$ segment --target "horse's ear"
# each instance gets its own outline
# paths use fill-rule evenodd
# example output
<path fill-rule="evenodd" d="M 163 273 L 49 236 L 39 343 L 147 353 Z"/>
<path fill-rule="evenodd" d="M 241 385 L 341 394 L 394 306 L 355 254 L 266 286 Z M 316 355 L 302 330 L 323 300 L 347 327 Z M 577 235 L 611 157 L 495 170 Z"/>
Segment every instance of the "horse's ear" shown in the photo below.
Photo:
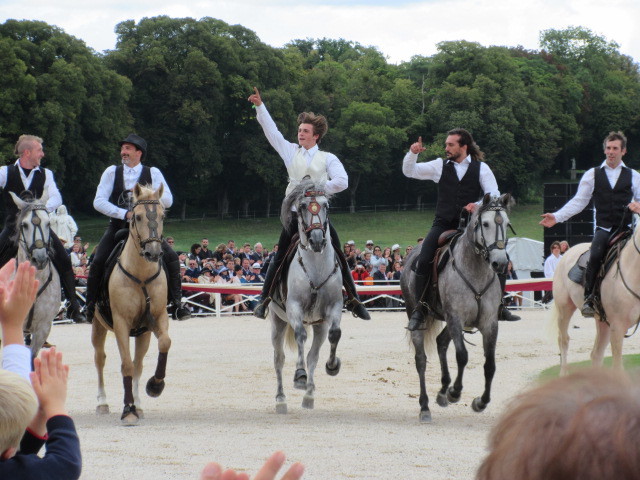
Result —
<path fill-rule="evenodd" d="M 138 183 L 136 183 L 135 187 L 134 185 L 133 193 L 134 199 L 136 199 L 140 196 L 141 192 L 141 185 Z"/>
<path fill-rule="evenodd" d="M 492 194 L 488 193 L 483 196 L 483 205 L 487 205 L 491 200 L 491 195 Z"/>
<path fill-rule="evenodd" d="M 25 206 L 26 204 L 27 203 L 22 200 L 13 192 L 9 192 L 14 202 L 17 206 L 18 208 L 22 210 Z"/>
<path fill-rule="evenodd" d="M 509 209 L 516 204 L 515 200 L 511 195 L 510 193 L 506 193 L 501 196 L 499 200 L 502 205 L 506 208 Z"/>
<path fill-rule="evenodd" d="M 158 199 L 162 198 L 162 197 L 164 190 L 164 185 L 162 182 L 159 187 L 155 193 L 156 194 Z"/>

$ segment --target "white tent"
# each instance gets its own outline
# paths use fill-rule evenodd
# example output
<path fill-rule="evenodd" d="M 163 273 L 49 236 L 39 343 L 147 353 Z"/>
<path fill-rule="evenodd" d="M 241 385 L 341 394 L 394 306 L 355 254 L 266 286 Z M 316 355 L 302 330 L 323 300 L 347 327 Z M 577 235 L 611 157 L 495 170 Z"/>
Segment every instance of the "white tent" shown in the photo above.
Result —
<path fill-rule="evenodd" d="M 508 239 L 507 250 L 508 254 L 518 277 L 519 278 L 531 278 L 531 271 L 542 271 L 544 260 L 544 246 L 543 242 L 527 238 L 515 237 Z"/>

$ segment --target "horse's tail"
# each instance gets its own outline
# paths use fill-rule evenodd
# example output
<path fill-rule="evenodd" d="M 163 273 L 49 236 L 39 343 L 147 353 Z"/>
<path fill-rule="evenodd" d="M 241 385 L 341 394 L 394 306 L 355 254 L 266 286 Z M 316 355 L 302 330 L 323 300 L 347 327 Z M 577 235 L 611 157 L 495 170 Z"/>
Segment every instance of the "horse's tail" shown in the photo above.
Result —
<path fill-rule="evenodd" d="M 441 332 L 445 326 L 445 322 L 434 319 L 432 316 L 427 315 L 425 321 L 424 339 L 423 342 L 426 353 L 428 357 L 437 355 L 436 342 L 436 338 Z M 413 347 L 415 346 L 411 338 L 411 332 L 407 330 L 406 338 L 408 343 Z"/>
<path fill-rule="evenodd" d="M 288 348 L 292 351 L 298 350 L 297 349 L 297 343 L 295 339 L 295 333 L 293 329 L 290 324 L 287 324 L 285 336 L 285 342 Z M 304 327 L 308 334 L 308 328 L 305 324 Z"/>

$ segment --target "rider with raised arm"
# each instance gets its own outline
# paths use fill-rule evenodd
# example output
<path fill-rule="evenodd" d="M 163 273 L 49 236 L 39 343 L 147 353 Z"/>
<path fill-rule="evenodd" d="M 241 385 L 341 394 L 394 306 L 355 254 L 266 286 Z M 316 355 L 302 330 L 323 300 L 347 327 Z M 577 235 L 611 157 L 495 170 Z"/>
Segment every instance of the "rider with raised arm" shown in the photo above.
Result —
<path fill-rule="evenodd" d="M 247 99 L 256 106 L 257 118 L 269 142 L 283 160 L 289 176 L 289 184 L 286 191 L 287 195 L 302 180 L 306 177 L 325 183 L 325 192 L 330 195 L 347 189 L 348 184 L 348 176 L 340 160 L 333 154 L 319 150 L 318 145 L 328 128 L 326 117 L 309 112 L 302 112 L 298 118 L 298 143 L 288 142 L 279 131 L 262 101 L 258 89 L 254 87 L 254 93 Z M 254 315 L 261 319 L 266 317 L 267 307 L 271 300 L 270 293 L 276 272 L 287 252 L 293 235 L 297 230 L 297 215 L 292 215 L 291 225 L 284 228 L 281 233 L 276 254 L 268 269 L 261 295 L 261 300 L 254 310 Z M 359 299 L 354 282 L 344 256 L 340 254 L 341 248 L 337 233 L 329 221 L 331 240 L 340 262 L 343 284 L 349 298 L 345 306 L 356 316 L 366 320 L 370 320 L 370 315 Z"/>
<path fill-rule="evenodd" d="M 402 170 L 407 177 L 438 182 L 438 197 L 434 221 L 430 230 L 423 241 L 420 253 L 415 265 L 415 294 L 418 301 L 416 307 L 411 316 L 407 328 L 412 331 L 420 329 L 425 319 L 425 305 L 423 301 L 431 274 L 432 264 L 438 245 L 438 239 L 444 231 L 458 229 L 462 208 L 471 214 L 475 209 L 477 200 L 485 194 L 500 195 L 495 177 L 488 165 L 483 161 L 484 156 L 468 131 L 460 128 L 449 131 L 445 144 L 446 160 L 441 158 L 417 164 L 418 155 L 425 150 L 421 137 L 411 145 L 409 152 L 404 157 Z M 521 319 L 512 314 L 501 303 L 499 319 L 513 321 Z M 506 281 L 506 275 L 499 275 L 503 292 Z"/>
<path fill-rule="evenodd" d="M 120 153 L 122 165 L 111 165 L 103 172 L 93 204 L 94 208 L 110 218 L 110 222 L 96 250 L 89 272 L 86 295 L 87 318 L 91 321 L 94 314 L 97 291 L 105 271 L 105 264 L 116 244 L 115 234 L 121 229 L 128 229 L 132 213 L 130 206 L 131 193 L 136 184 L 147 185 L 156 190 L 163 184 L 163 193 L 160 200 L 165 210 L 173 204 L 173 196 L 160 170 L 154 167 L 143 166 L 141 162 L 146 158 L 147 144 L 143 138 L 135 134 L 129 134 L 120 144 Z M 182 293 L 181 288 L 180 265 L 176 252 L 163 240 L 162 244 L 163 262 L 166 266 L 168 291 L 173 310 L 174 318 L 181 320 L 191 317 L 189 310 L 181 306 Z"/>
<path fill-rule="evenodd" d="M 622 132 L 610 132 L 603 142 L 603 147 L 606 157 L 599 167 L 595 167 L 586 171 L 581 179 L 575 196 L 556 213 L 544 213 L 540 224 L 548 228 L 565 221 L 583 210 L 593 197 L 595 212 L 595 220 L 596 226 L 591 246 L 589 261 L 585 274 L 585 300 L 581 310 L 582 316 L 593 317 L 595 313 L 593 291 L 596 278 L 603 261 L 609 241 L 616 233 L 630 229 L 631 217 L 626 215 L 627 210 L 640 214 L 640 173 L 627 167 L 621 159 L 626 153 L 627 140 Z"/>
<path fill-rule="evenodd" d="M 62 199 L 54 179 L 53 174 L 50 170 L 40 166 L 40 162 L 45 155 L 42 146 L 43 140 L 37 136 L 29 135 L 21 135 L 15 146 L 15 154 L 20 158 L 12 165 L 0 167 L 0 186 L 3 190 L 3 197 L 6 215 L 4 228 L 0 234 L 0 266 L 5 264 L 17 254 L 18 245 L 10 239 L 16 228 L 15 222 L 18 209 L 10 195 L 9 191 L 24 199 L 25 194 L 35 199 L 41 198 L 45 191 L 48 197 L 45 207 L 47 212 L 51 213 L 62 204 Z M 75 323 L 85 323 L 86 319 L 79 306 L 75 289 L 75 281 L 70 258 L 54 231 L 50 229 L 50 242 L 53 254 L 52 261 L 60 277 L 62 286 L 69 303 L 68 315 Z"/>

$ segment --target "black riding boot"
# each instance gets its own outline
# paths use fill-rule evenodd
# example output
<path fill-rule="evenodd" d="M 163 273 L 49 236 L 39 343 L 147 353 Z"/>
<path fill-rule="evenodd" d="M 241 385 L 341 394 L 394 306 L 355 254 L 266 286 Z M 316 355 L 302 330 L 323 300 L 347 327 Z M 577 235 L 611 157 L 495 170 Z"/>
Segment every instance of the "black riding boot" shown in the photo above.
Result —
<path fill-rule="evenodd" d="M 584 296 L 585 300 L 583 305 L 581 308 L 581 314 L 585 317 L 594 317 L 596 312 L 595 311 L 593 290 L 597 271 L 594 267 L 593 269 L 591 262 L 589 262 L 586 269 L 585 274 L 585 285 Z"/>
<path fill-rule="evenodd" d="M 68 315 L 75 323 L 87 323 L 87 318 L 80 308 L 76 294 L 75 285 L 75 278 L 73 272 L 69 269 L 63 269 L 60 275 L 62 286 L 66 297 L 69 302 Z"/>
<path fill-rule="evenodd" d="M 268 305 L 271 301 L 270 292 L 273 284 L 277 269 L 276 254 L 269 264 L 265 280 L 263 285 L 259 303 L 255 307 L 253 311 L 254 316 L 261 319 L 266 319 Z"/>
<path fill-rule="evenodd" d="M 347 294 L 348 298 L 345 304 L 345 308 L 355 316 L 364 320 L 370 320 L 371 317 L 363 303 L 361 302 L 357 292 L 355 283 L 344 257 L 341 253 L 337 254 L 343 257 L 341 262 L 340 262 L 343 281 L 343 285 Z"/>
<path fill-rule="evenodd" d="M 512 313 L 504 304 L 504 300 L 506 281 L 506 274 L 498 274 L 498 276 L 503 296 L 503 298 L 499 306 L 498 315 L 498 320 L 503 321 L 516 321 L 521 320 L 521 317 Z"/>
<path fill-rule="evenodd" d="M 178 258 L 176 255 L 174 259 L 165 259 L 165 268 L 167 277 L 168 295 L 168 300 L 171 305 L 172 318 L 180 321 L 188 319 L 191 317 L 191 313 L 187 307 L 182 305 L 182 296 L 180 270 L 180 263 Z"/>
<path fill-rule="evenodd" d="M 414 293 L 416 300 L 416 304 L 408 323 L 407 329 L 411 331 L 415 331 L 420 329 L 424 322 L 425 308 L 424 299 L 426 295 L 425 291 L 426 291 L 427 284 L 430 278 L 430 275 L 422 275 L 415 272 L 415 284 Z"/>

